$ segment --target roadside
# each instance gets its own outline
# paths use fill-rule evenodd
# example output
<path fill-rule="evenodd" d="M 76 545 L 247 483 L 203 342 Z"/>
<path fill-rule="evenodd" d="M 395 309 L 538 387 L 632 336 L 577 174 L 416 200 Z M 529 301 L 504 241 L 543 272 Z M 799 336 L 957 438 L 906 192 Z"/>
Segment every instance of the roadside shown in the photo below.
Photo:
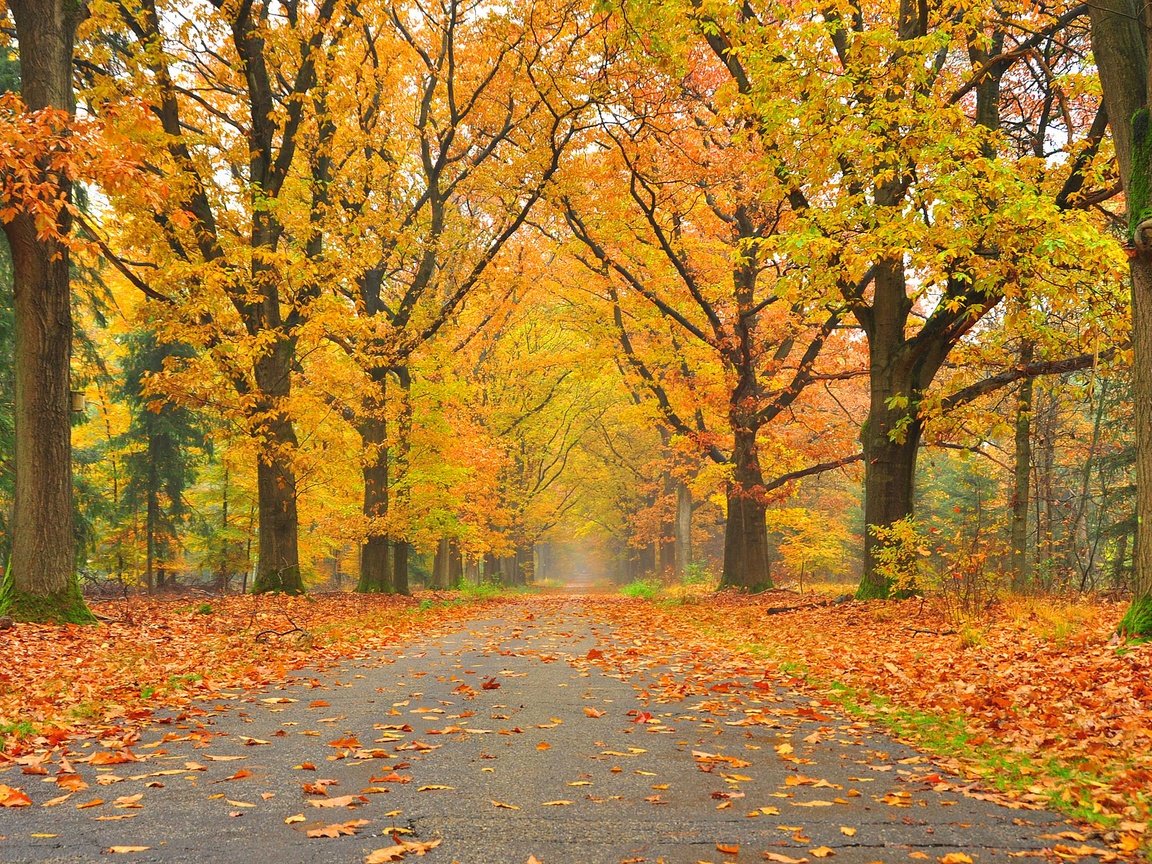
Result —
<path fill-rule="evenodd" d="M 604 609 L 625 634 L 662 631 L 672 645 L 691 640 L 706 650 L 725 650 L 763 658 L 790 677 L 790 683 L 849 714 L 881 725 L 900 738 L 939 756 L 941 766 L 1009 793 L 1018 800 L 1053 807 L 1099 827 L 1101 839 L 1120 851 L 1133 852 L 1148 843 L 1152 797 L 1152 644 L 1120 646 L 1113 637 L 1124 603 L 1019 601 L 985 611 L 981 621 L 959 620 L 938 602 L 813 604 L 814 597 L 776 591 L 753 597 L 680 593 L 650 601 L 621 599 Z"/>

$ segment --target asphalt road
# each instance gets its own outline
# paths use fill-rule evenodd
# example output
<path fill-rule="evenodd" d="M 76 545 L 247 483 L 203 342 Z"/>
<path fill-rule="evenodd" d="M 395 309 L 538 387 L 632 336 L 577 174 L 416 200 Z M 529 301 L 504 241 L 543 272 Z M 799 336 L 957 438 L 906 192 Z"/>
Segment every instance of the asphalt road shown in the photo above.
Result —
<path fill-rule="evenodd" d="M 1007 808 L 936 772 L 924 756 L 763 679 L 699 683 L 681 658 L 630 664 L 606 626 L 591 619 L 575 601 L 515 608 L 506 620 L 477 622 L 452 637 L 321 674 L 299 676 L 294 684 L 268 692 L 228 695 L 185 716 L 164 718 L 130 750 L 140 761 L 103 765 L 74 761 L 87 786 L 51 808 L 40 805 L 62 794 L 53 777 L 0 774 L 0 783 L 23 786 L 37 806 L 0 810 L 0 862 L 279 862 L 363 862 L 372 851 L 405 843 L 439 843 L 422 856 L 412 847 L 398 860 L 474 864 L 583 864 L 726 862 L 828 860 L 847 863 L 927 861 L 986 863 L 1041 859 L 1067 825 L 1055 813 Z M 678 690 L 688 694 L 677 701 L 652 697 Z M 109 752 L 95 741 L 80 752 Z M 317 828 L 339 836 L 308 837 Z"/>

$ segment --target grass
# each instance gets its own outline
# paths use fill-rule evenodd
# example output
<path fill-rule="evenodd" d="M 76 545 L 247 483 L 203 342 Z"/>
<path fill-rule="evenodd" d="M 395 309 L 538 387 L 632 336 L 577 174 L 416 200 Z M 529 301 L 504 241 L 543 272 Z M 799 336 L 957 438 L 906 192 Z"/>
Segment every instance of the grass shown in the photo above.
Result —
<path fill-rule="evenodd" d="M 626 584 L 620 588 L 620 594 L 626 597 L 648 600 L 654 600 L 661 592 L 661 586 L 658 581 L 651 579 L 637 579 Z"/>

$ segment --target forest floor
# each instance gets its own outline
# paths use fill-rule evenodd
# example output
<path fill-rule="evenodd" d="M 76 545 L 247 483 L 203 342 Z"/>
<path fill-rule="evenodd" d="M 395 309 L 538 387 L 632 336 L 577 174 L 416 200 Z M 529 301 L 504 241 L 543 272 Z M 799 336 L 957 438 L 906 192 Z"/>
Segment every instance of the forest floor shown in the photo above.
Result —
<path fill-rule="evenodd" d="M 469 602 L 449 593 L 409 599 L 343 595 L 167 601 L 137 599 L 96 605 L 105 622 L 97 627 L 19 625 L 0 634 L 0 728 L 7 734 L 0 764 L 0 862 L 95 861 L 112 851 L 140 861 L 282 860 L 394 861 L 415 858 L 464 864 L 777 861 L 880 861 L 1135 860 L 1146 840 L 1152 782 L 1152 648 L 1118 646 L 1110 639 L 1121 605 L 1016 603 L 961 621 L 944 606 L 918 603 L 814 605 L 811 597 L 782 592 L 751 598 L 681 592 L 654 601 L 553 595 Z"/>

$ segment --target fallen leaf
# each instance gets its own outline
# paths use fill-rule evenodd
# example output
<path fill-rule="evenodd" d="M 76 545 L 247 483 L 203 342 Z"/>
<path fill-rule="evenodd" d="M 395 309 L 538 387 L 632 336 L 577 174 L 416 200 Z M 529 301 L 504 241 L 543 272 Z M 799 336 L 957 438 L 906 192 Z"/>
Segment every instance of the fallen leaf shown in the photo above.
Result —
<path fill-rule="evenodd" d="M 107 853 L 116 854 L 136 853 L 146 851 L 150 849 L 150 846 L 140 846 L 121 845 L 117 846 L 111 846 L 106 851 Z"/>
<path fill-rule="evenodd" d="M 311 838 L 336 838 L 342 836 L 352 836 L 358 833 L 359 828 L 369 824 L 369 820 L 360 819 L 339 823 L 335 823 L 306 831 L 306 837 Z"/>
<path fill-rule="evenodd" d="M 362 795 L 349 795 L 329 798 L 309 799 L 308 802 L 311 806 L 324 808 L 353 807 L 367 802 L 367 799 Z"/>
<path fill-rule="evenodd" d="M 0 784 L 0 807 L 22 807 L 31 806 L 31 798 L 21 789 Z"/>
<path fill-rule="evenodd" d="M 584 714 L 591 718 L 600 718 L 605 716 L 606 712 L 592 707 L 585 706 L 583 709 Z"/>
<path fill-rule="evenodd" d="M 441 840 L 437 839 L 425 842 L 415 841 L 402 841 L 396 845 L 376 850 L 370 853 L 365 859 L 364 864 L 383 864 L 387 862 L 402 861 L 406 855 L 411 854 L 419 857 L 424 855 L 432 849 L 440 845 Z"/>

